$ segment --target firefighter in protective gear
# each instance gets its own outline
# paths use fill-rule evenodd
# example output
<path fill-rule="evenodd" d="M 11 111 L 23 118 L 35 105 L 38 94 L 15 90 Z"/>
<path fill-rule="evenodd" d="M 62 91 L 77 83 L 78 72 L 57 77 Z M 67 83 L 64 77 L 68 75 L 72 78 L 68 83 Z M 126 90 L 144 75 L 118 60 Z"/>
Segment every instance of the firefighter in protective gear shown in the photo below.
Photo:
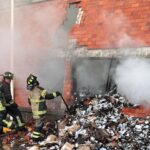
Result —
<path fill-rule="evenodd" d="M 22 118 L 21 112 L 19 110 L 17 105 L 13 99 L 12 98 L 10 87 L 11 80 L 13 79 L 13 74 L 10 72 L 5 72 L 3 75 L 3 79 L 1 83 L 1 89 L 0 89 L 2 97 L 1 99 L 3 104 L 0 106 L 2 106 L 1 109 L 2 111 L 3 109 L 3 112 L 1 111 L 1 117 L 0 117 L 2 121 L 3 125 L 4 126 L 10 128 L 15 128 L 17 130 L 26 131 L 26 128 L 24 126 L 24 122 Z M 13 117 L 13 119 L 14 123 L 8 122 L 6 120 L 6 115 L 8 114 Z"/>
<path fill-rule="evenodd" d="M 56 97 L 61 95 L 61 93 L 57 91 L 57 92 L 52 93 L 48 93 L 45 89 L 39 86 L 39 82 L 37 81 L 37 77 L 31 74 L 30 74 L 28 78 L 27 79 L 27 89 L 29 90 L 29 94 L 28 101 L 31 106 L 33 117 L 33 118 L 35 121 L 35 128 L 31 136 L 31 137 L 33 140 L 33 141 L 37 142 L 41 140 L 41 132 L 44 124 L 47 111 L 46 100 L 47 99 L 52 99 Z"/>
<path fill-rule="evenodd" d="M 0 82 L 0 133 L 5 133 L 3 129 L 5 128 L 3 127 L 12 128 L 13 128 L 13 124 L 12 121 L 7 121 L 6 118 L 7 112 L 6 111 L 5 102 L 3 97 L 2 88 L 2 82 Z"/>

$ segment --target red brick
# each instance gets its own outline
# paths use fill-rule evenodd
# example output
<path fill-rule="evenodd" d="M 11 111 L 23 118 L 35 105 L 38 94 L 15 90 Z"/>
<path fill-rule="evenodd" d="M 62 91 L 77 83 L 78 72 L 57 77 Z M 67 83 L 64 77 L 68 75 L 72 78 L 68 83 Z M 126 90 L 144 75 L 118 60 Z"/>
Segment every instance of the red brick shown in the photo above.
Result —
<path fill-rule="evenodd" d="M 123 113 L 130 116 L 139 117 L 144 117 L 148 115 L 150 115 L 150 109 L 142 106 L 135 108 L 123 108 L 122 111 Z"/>
<path fill-rule="evenodd" d="M 141 5 L 139 3 L 135 3 L 130 6 L 134 7 L 139 7 Z"/>
<path fill-rule="evenodd" d="M 106 48 L 117 47 L 113 44 L 118 42 L 117 41 L 120 35 L 118 34 L 124 33 L 128 34 L 130 33 L 131 38 L 135 38 L 137 35 L 136 39 L 142 39 L 143 43 L 145 43 L 145 46 L 149 46 L 146 44 L 150 43 L 150 38 L 148 41 L 148 39 L 145 35 L 150 32 L 150 29 L 148 25 L 146 25 L 150 15 L 149 8 L 150 10 L 150 1 L 137 0 L 127 1 L 117 1 L 115 4 L 113 1 L 105 0 L 100 0 L 102 1 L 97 0 L 93 1 L 89 0 L 86 0 L 86 4 L 84 0 L 83 0 L 79 3 L 81 7 L 84 12 L 84 18 L 81 22 L 83 23 L 79 25 L 78 29 L 74 29 L 73 35 L 79 42 L 79 39 L 83 39 L 84 37 L 88 37 L 88 40 L 82 40 L 82 44 L 87 46 L 89 48 L 95 47 L 98 48 L 103 48 L 108 47 Z M 117 27 L 114 23 L 115 19 L 117 22 L 117 14 L 120 19 L 122 15 L 125 19 L 124 23 Z M 108 18 L 106 15 L 106 19 L 103 18 L 103 14 L 105 14 L 108 13 Z M 80 34 L 74 34 L 76 30 L 80 30 Z M 96 42 L 94 46 L 94 41 L 92 44 L 88 42 L 93 40 L 93 38 Z M 92 36 L 90 36 L 95 34 L 99 34 L 96 37 Z M 81 30 L 85 30 L 86 28 L 86 32 L 82 33 Z M 82 28 L 82 24 L 84 24 L 84 29 Z M 104 44 L 97 44 L 98 42 L 103 43 Z M 104 35 L 108 36 L 104 38 Z M 109 41 L 110 42 L 105 42 L 105 41 Z M 114 17 L 110 17 L 113 16 L 114 14 Z M 104 21 L 106 20 L 107 22 Z"/>

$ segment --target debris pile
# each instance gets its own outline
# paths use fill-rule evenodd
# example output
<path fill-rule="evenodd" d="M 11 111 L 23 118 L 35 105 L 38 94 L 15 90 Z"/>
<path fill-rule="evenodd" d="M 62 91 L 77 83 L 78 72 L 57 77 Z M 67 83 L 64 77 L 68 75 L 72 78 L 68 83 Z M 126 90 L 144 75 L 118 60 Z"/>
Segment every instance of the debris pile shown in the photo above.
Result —
<path fill-rule="evenodd" d="M 63 150 L 135 150 L 139 149 L 144 150 L 150 150 L 150 119 L 149 115 L 144 118 L 140 118 L 132 117 L 124 115 L 121 111 L 123 107 L 134 107 L 134 105 L 129 102 L 123 97 L 118 94 L 106 95 L 98 95 L 83 97 L 78 94 L 75 99 L 75 102 L 69 107 L 69 111 L 66 111 L 64 117 L 53 124 L 47 123 L 44 128 L 43 134 L 46 136 L 44 140 L 38 143 L 33 143 L 30 139 L 26 142 L 20 144 L 19 147 L 23 149 L 28 149 L 32 150 L 32 149 Z M 12 150 L 15 145 L 15 141 L 19 141 L 14 139 L 9 143 Z M 29 133 L 24 137 L 28 137 L 30 133 Z"/>

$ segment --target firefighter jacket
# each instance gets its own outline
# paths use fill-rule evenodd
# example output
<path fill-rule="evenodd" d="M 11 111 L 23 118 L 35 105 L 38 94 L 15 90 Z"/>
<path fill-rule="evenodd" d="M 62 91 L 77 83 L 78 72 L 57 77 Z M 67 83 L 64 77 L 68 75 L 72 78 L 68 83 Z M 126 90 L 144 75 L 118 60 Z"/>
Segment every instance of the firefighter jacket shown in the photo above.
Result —
<path fill-rule="evenodd" d="M 2 81 L 2 83 L 1 92 L 2 92 L 5 103 L 5 106 L 9 106 L 13 104 L 14 104 L 14 99 L 13 101 L 10 89 L 10 84 L 5 82 L 6 81 Z"/>
<path fill-rule="evenodd" d="M 5 111 L 6 110 L 5 105 L 5 100 L 3 96 L 2 89 L 2 82 L 0 82 L 0 111 Z"/>
<path fill-rule="evenodd" d="M 39 116 L 45 115 L 47 112 L 46 99 L 52 99 L 58 96 L 55 92 L 53 93 L 47 93 L 47 91 L 41 87 L 37 86 L 31 91 L 29 91 L 29 96 L 28 101 L 31 106 L 33 117 L 35 119 L 37 119 L 41 117 Z"/>

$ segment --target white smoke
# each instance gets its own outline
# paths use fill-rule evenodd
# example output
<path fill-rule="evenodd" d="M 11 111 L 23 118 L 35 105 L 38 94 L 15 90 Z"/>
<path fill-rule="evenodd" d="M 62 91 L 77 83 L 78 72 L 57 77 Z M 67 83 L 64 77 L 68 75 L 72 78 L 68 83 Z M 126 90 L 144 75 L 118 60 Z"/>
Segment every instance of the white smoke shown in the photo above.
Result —
<path fill-rule="evenodd" d="M 137 58 L 133 57 L 135 58 L 127 58 L 123 60 L 121 60 L 120 64 L 117 66 L 116 71 L 115 81 L 117 85 L 118 89 L 118 92 L 124 96 L 126 96 L 129 100 L 130 101 L 136 104 L 149 105 L 150 105 L 150 62 L 148 59 L 142 58 Z"/>
<path fill-rule="evenodd" d="M 103 46 L 105 46 L 111 48 L 128 48 L 128 50 L 122 52 L 122 54 L 130 55 L 131 54 L 131 50 L 130 47 L 134 48 L 139 47 L 143 45 L 143 42 L 139 39 L 134 37 L 130 34 L 129 30 L 134 30 L 134 29 L 128 20 L 128 18 L 123 14 L 125 13 L 121 12 L 118 14 L 114 12 L 102 11 L 99 15 L 99 22 L 104 30 L 101 30 L 102 33 L 99 33 L 104 35 L 103 38 L 107 44 Z M 107 81 L 108 75 L 109 65 L 109 61 L 107 60 L 104 61 L 106 62 L 98 61 L 94 61 L 92 62 L 88 60 L 83 60 L 85 61 L 78 62 L 76 71 L 77 79 L 77 86 L 81 87 L 83 86 L 87 87 L 91 87 L 93 89 L 99 89 L 103 86 L 104 89 Z"/>
<path fill-rule="evenodd" d="M 138 104 L 150 104 L 150 100 L 149 102 L 150 96 L 150 77 L 149 79 L 150 73 L 150 68 L 149 70 L 150 65 L 148 60 L 143 58 L 137 58 L 133 57 L 135 58 L 129 58 L 121 60 L 120 64 L 117 66 L 116 70 L 115 81 L 117 85 L 119 93 L 125 96 L 132 102 Z M 118 13 L 120 14 L 105 12 L 105 10 L 102 14 L 102 20 L 107 30 L 108 42 L 109 40 L 110 47 L 117 48 L 126 48 L 126 50 L 121 52 L 123 56 L 124 55 L 130 56 L 132 53 L 134 49 L 129 49 L 131 48 L 135 48 L 140 47 L 144 45 L 144 42 L 138 37 L 134 37 L 131 33 L 130 31 L 134 31 L 135 30 L 128 20 L 128 19 L 123 12 Z M 111 22 L 110 24 L 110 20 L 112 20 Z"/>
<path fill-rule="evenodd" d="M 128 48 L 133 47 L 131 48 L 140 47 L 144 45 L 144 44 L 142 40 L 137 37 L 133 37 L 129 31 L 133 31 L 135 30 L 133 26 L 132 26 L 128 20 L 128 19 L 123 12 L 121 12 L 118 14 L 114 12 L 112 13 L 113 12 L 102 11 L 104 12 L 100 13 L 100 20 L 103 25 L 104 31 L 105 31 L 104 36 L 105 34 L 104 38 L 106 37 L 105 41 L 106 40 L 109 44 L 107 45 L 111 48 Z M 130 53 L 129 51 L 128 53 Z"/>
<path fill-rule="evenodd" d="M 108 78 L 109 64 L 110 60 L 104 59 L 83 59 L 79 60 L 77 59 L 75 66 L 74 77 L 76 80 L 77 84 L 77 88 L 78 90 L 83 88 L 84 87 L 88 88 L 91 92 L 103 92 L 105 91 L 106 83 Z"/>
<path fill-rule="evenodd" d="M 27 104 L 27 100 L 26 79 L 29 74 L 35 74 L 41 82 L 41 86 L 42 85 L 51 90 L 55 89 L 62 90 L 64 71 L 64 60 L 58 60 L 53 58 L 59 57 L 59 51 L 65 51 L 68 39 L 67 34 L 61 25 L 62 25 L 66 11 L 65 9 L 61 9 L 59 8 L 61 0 L 56 0 L 54 1 L 49 1 L 22 6 L 15 8 L 14 13 L 14 56 L 13 68 L 14 68 L 13 72 L 15 76 L 15 90 L 17 98 L 22 99 L 22 106 Z M 0 11 L 0 50 L 1 54 L 0 57 L 1 61 L 0 66 L 0 74 L 6 71 L 10 71 L 11 67 L 10 56 L 11 52 L 10 43 L 10 10 L 8 9 L 5 11 Z"/>

